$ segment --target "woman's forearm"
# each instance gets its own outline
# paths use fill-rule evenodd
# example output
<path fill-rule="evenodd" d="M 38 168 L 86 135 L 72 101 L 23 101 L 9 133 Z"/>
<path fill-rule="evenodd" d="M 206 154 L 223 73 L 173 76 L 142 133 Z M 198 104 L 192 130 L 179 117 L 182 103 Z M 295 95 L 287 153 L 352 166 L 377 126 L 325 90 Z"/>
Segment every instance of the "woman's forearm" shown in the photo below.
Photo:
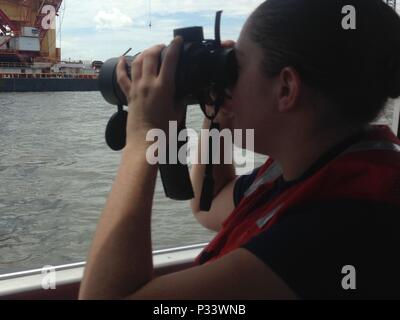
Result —
<path fill-rule="evenodd" d="M 146 160 L 145 155 L 148 144 L 142 139 L 138 139 L 124 150 L 118 173 L 100 220 L 93 242 L 85 270 L 80 292 L 80 299 L 122 298 L 134 292 L 151 280 L 153 271 L 151 237 L 151 210 L 157 171 L 157 167 L 149 164 Z"/>
<path fill-rule="evenodd" d="M 126 61 L 122 57 L 117 66 L 117 81 L 122 91 L 127 98 L 129 106 L 128 118 L 126 130 L 126 143 L 118 173 L 97 228 L 85 270 L 80 292 L 80 298 L 91 299 L 105 299 L 124 298 L 135 293 L 152 279 L 153 273 L 151 235 L 151 213 L 154 190 L 158 167 L 150 165 L 146 158 L 146 152 L 151 143 L 146 141 L 146 136 L 149 131 L 156 128 L 166 130 L 169 121 L 177 121 L 183 118 L 185 109 L 176 107 L 174 98 L 176 71 L 183 41 L 182 37 L 176 37 L 166 50 L 166 45 L 158 45 L 146 50 L 137 56 L 131 64 L 131 75 L 127 74 Z M 166 52 L 160 69 L 160 58 L 164 48 Z"/>

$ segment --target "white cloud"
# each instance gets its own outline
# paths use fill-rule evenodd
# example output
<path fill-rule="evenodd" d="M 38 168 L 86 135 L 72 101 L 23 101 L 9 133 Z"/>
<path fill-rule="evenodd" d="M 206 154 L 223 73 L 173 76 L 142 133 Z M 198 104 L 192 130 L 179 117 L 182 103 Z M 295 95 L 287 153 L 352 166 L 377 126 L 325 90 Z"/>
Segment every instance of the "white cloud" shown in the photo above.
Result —
<path fill-rule="evenodd" d="M 62 58 L 67 59 L 97 59 L 104 60 L 110 57 L 122 54 L 127 48 L 132 47 L 132 51 L 137 52 L 158 43 L 168 43 L 172 38 L 173 29 L 203 24 L 206 38 L 213 38 L 214 15 L 217 10 L 224 10 L 221 30 L 223 39 L 236 39 L 246 18 L 264 0 L 233 0 L 228 2 L 223 0 L 151 0 L 152 28 L 149 27 L 150 0 L 64 0 L 65 10 L 62 31 Z M 189 14 L 200 18 L 188 22 L 187 18 Z"/>
<path fill-rule="evenodd" d="M 99 10 L 94 18 L 95 25 L 97 30 L 102 30 L 106 29 L 115 30 L 122 29 L 128 27 L 132 27 L 133 23 L 132 19 L 127 15 L 123 13 L 117 8 L 113 8 L 109 11 Z"/>

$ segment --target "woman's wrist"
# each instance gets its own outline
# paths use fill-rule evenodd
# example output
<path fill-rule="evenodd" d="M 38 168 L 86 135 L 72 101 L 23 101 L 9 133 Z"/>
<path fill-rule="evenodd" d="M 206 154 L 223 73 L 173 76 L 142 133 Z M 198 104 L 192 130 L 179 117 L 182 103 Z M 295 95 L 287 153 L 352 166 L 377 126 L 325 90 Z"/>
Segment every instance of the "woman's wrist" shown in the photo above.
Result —
<path fill-rule="evenodd" d="M 147 151 L 149 147 L 153 144 L 154 144 L 154 141 L 147 141 L 146 138 L 147 132 L 144 131 L 142 132 L 139 132 L 139 131 L 127 138 L 126 146 L 123 150 L 123 154 L 122 155 L 124 158 L 129 157 L 136 156 L 134 157 L 139 158 L 146 159 L 147 155 Z"/>

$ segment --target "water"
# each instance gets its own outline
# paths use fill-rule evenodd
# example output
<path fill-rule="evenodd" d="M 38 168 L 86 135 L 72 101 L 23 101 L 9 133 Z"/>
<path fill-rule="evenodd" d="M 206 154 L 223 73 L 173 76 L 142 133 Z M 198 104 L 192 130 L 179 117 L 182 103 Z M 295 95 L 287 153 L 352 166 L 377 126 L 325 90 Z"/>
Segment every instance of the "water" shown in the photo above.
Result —
<path fill-rule="evenodd" d="M 99 93 L 48 93 L 0 94 L 1 113 L 0 124 L 1 150 L 0 155 L 0 274 L 41 267 L 47 264 L 54 265 L 83 261 L 86 257 L 95 227 L 116 173 L 121 154 L 113 152 L 105 145 L 104 132 L 108 119 L 116 109 L 104 102 Z M 198 224 L 191 213 L 188 202 L 177 202 L 165 198 L 161 183 L 158 181 L 155 197 L 153 219 L 153 237 L 154 249 L 160 249 L 210 241 L 213 235 Z M 199 127 L 202 119 L 201 114 L 197 108 L 191 108 L 188 125 L 192 128 Z"/>
<path fill-rule="evenodd" d="M 98 92 L 84 93 L 52 93 L 0 94 L 0 137 L 1 141 L 0 158 L 0 274 L 39 268 L 45 265 L 58 265 L 83 261 L 86 257 L 98 219 L 115 176 L 120 158 L 120 153 L 112 152 L 106 145 L 104 139 L 104 131 L 109 118 L 116 108 L 106 104 Z M 205 242 L 209 241 L 214 235 L 199 225 L 192 215 L 188 202 L 177 202 L 165 198 L 160 179 L 157 184 L 153 209 L 153 250 Z M 188 127 L 196 129 L 200 127 L 202 115 L 199 109 L 191 106 L 188 119 Z M 260 164 L 264 159 L 258 156 L 255 163 Z"/>

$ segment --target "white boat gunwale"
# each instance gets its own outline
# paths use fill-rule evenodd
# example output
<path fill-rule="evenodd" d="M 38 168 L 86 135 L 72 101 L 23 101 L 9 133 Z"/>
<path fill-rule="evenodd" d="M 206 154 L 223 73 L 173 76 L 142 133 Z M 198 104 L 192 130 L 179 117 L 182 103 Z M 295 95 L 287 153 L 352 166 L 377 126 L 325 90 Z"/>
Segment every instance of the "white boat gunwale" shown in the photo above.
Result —
<path fill-rule="evenodd" d="M 56 271 L 56 290 L 47 289 L 43 289 L 42 284 L 44 275 L 42 269 L 37 269 L 0 275 L 0 299 L 60 299 L 64 298 L 69 299 L 77 298 L 77 294 L 86 262 L 80 262 L 66 265 L 54 266 L 53 270 Z M 183 270 L 189 267 L 193 264 L 194 260 L 207 244 L 207 243 L 154 251 L 153 254 L 153 261 L 155 272 L 157 276 Z M 70 294 L 63 295 L 64 290 Z"/>

